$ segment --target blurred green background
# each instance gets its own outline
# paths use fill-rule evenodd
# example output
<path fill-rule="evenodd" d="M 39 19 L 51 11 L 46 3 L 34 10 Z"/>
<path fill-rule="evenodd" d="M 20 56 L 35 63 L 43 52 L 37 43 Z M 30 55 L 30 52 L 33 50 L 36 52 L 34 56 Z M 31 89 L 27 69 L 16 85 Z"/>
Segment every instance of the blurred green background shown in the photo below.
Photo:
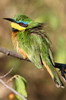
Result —
<path fill-rule="evenodd" d="M 32 18 L 32 19 L 41 22 L 43 22 L 47 23 L 46 29 L 46 33 L 51 41 L 52 43 L 52 47 L 54 59 L 57 62 L 66 63 L 66 0 L 32 0 L 0 0 L 0 46 L 8 49 L 9 50 L 14 50 L 13 47 L 11 39 L 11 30 L 10 25 L 6 20 L 5 22 L 2 18 L 6 17 L 10 17 L 10 18 L 17 14 L 25 14 Z M 25 61 L 20 60 L 15 58 L 6 56 L 0 53 L 0 75 L 3 75 L 8 72 L 11 67 L 14 67 L 13 71 L 4 79 L 6 80 L 8 79 L 15 74 L 19 74 L 26 78 L 27 82 L 27 89 L 29 97 L 27 98 L 30 100 L 66 100 L 66 88 L 64 89 L 59 88 L 59 89 L 55 87 L 55 85 L 50 76 L 46 70 L 45 68 L 44 71 L 42 71 L 36 68 L 35 67 L 32 63 Z M 10 91 L 9 91 L 0 84 L 0 100 L 8 100 L 8 95 Z"/>

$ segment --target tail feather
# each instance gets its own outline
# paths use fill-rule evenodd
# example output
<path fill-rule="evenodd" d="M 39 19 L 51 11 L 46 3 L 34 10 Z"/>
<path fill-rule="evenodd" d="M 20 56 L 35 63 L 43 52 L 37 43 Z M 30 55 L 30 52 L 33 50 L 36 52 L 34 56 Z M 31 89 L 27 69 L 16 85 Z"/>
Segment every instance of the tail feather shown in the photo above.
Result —
<path fill-rule="evenodd" d="M 63 83 L 60 79 L 59 77 L 60 83 L 58 82 L 56 78 L 54 78 L 54 82 L 57 88 L 60 88 L 58 87 L 64 88 L 64 84 Z"/>
<path fill-rule="evenodd" d="M 52 64 L 49 65 L 45 63 L 47 62 L 43 61 L 43 63 L 45 67 L 54 81 L 57 87 L 60 87 L 64 88 L 64 85 L 57 73 L 55 69 Z"/>

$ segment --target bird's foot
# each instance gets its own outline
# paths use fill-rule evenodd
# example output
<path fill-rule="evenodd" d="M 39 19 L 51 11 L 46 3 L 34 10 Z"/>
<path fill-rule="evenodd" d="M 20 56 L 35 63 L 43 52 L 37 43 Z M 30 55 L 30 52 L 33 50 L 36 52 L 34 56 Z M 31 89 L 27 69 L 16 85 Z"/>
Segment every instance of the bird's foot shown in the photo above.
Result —
<path fill-rule="evenodd" d="M 64 66 L 60 69 L 62 77 L 65 83 L 66 83 L 66 66 Z"/>

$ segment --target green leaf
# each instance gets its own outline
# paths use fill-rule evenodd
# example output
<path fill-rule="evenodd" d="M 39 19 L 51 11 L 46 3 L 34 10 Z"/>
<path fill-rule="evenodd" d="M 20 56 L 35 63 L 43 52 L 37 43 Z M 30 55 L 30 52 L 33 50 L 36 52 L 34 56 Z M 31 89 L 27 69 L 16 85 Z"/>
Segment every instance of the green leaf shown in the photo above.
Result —
<path fill-rule="evenodd" d="M 15 90 L 21 94 L 25 97 L 27 97 L 26 84 L 26 80 L 22 77 L 18 75 L 19 76 L 16 76 L 14 83 L 15 81 Z M 23 100 L 20 96 L 16 95 L 16 98 L 19 100 Z"/>

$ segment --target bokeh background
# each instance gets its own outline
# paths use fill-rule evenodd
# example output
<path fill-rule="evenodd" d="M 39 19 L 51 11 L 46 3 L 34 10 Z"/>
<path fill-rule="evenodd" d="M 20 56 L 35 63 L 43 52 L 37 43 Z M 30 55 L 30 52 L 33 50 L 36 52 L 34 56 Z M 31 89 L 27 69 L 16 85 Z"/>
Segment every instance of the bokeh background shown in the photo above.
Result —
<path fill-rule="evenodd" d="M 10 17 L 10 18 L 14 16 L 14 15 L 21 14 L 25 14 L 32 18 L 32 19 L 40 22 L 44 22 L 48 24 L 47 25 L 45 29 L 48 36 L 52 43 L 53 56 L 55 61 L 57 62 L 66 63 L 66 0 L 0 0 L 0 47 L 3 47 L 8 49 L 9 50 L 13 50 L 14 52 L 13 45 L 11 39 L 11 28 L 9 22 L 8 22 L 2 19 L 5 17 Z M 66 88 L 64 89 L 59 88 L 59 89 L 55 87 L 55 85 L 50 76 L 46 70 L 45 68 L 43 71 L 42 71 L 36 68 L 35 67 L 32 63 L 25 61 L 19 60 L 19 59 L 7 56 L 1 53 L 0 54 L 0 75 L 4 75 L 6 73 L 13 67 L 14 67 L 13 71 L 4 79 L 6 81 L 15 74 L 18 74 L 26 78 L 27 82 L 27 86 L 28 96 L 29 94 L 28 99 L 31 100 L 66 100 Z M 9 100 L 8 96 L 11 91 L 10 91 L 5 88 L 0 84 L 0 100 Z M 15 98 L 14 100 L 16 100 Z"/>

